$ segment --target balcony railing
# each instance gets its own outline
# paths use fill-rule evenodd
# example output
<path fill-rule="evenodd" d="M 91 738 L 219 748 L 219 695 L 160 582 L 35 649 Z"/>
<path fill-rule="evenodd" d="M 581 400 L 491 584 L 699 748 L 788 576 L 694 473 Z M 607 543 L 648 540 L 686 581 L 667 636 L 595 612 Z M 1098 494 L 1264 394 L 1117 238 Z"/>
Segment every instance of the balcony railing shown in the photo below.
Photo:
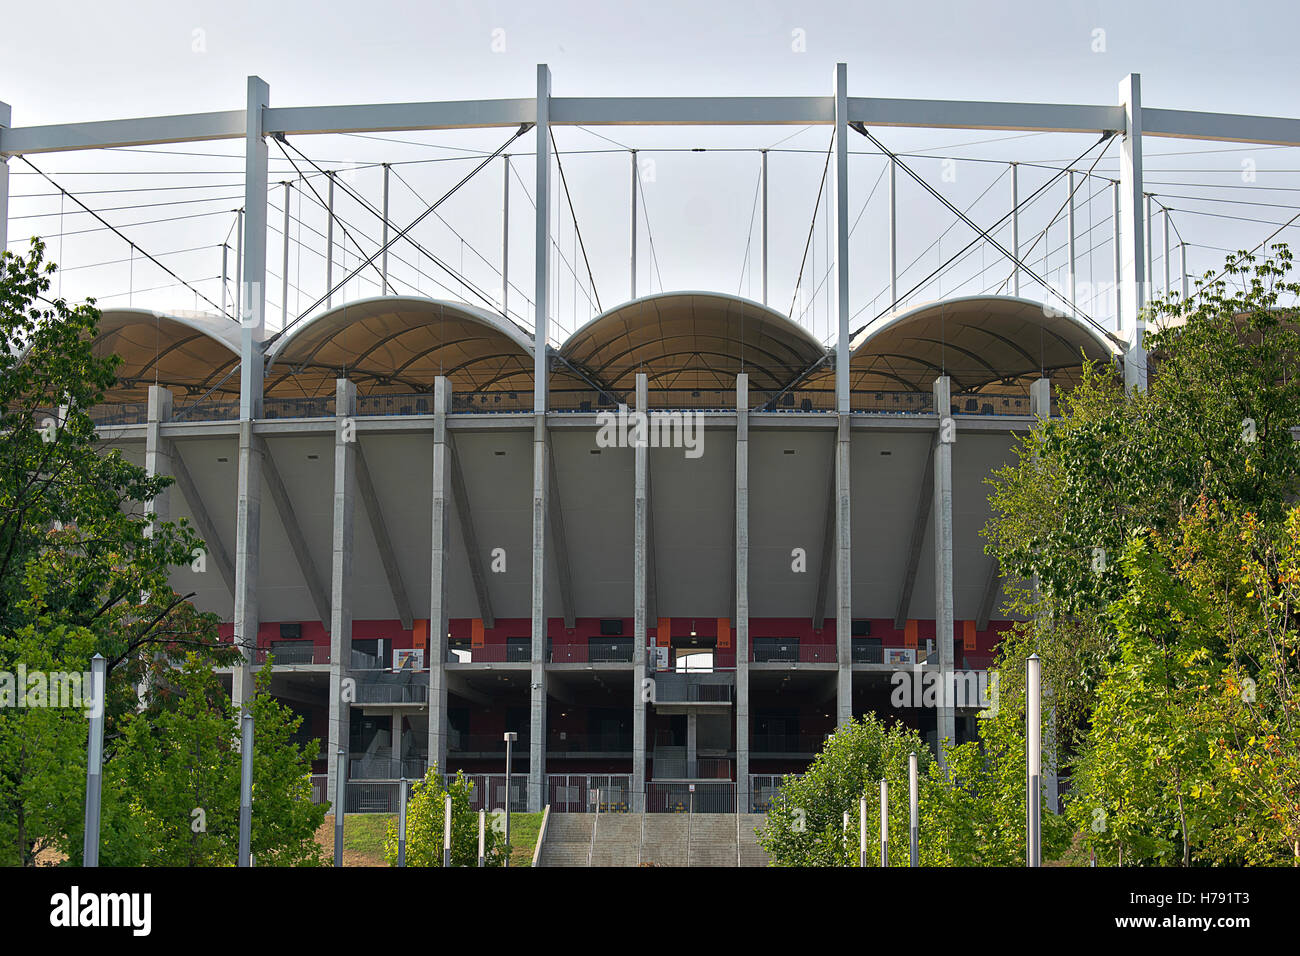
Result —
<path fill-rule="evenodd" d="M 716 676 L 708 680 L 692 679 L 694 675 L 661 672 L 654 677 L 652 701 L 656 703 L 731 703 L 734 698 L 734 682 L 719 680 Z"/>
<path fill-rule="evenodd" d="M 835 663 L 838 657 L 835 644 L 805 644 L 798 641 L 776 643 L 754 642 L 751 651 L 751 661 L 758 663 Z"/>
<path fill-rule="evenodd" d="M 489 734 L 464 733 L 452 729 L 448 735 L 448 751 L 461 754 L 474 753 L 505 754 L 506 744 L 501 733 Z M 527 758 L 530 742 L 530 736 L 527 730 L 518 731 L 518 738 L 512 745 L 512 756 L 516 758 L 522 756 Z"/>
<path fill-rule="evenodd" d="M 356 702 L 363 704 L 419 704 L 428 703 L 428 680 L 423 674 L 415 672 L 376 672 L 359 680 L 356 687 Z"/>
<path fill-rule="evenodd" d="M 752 734 L 750 740 L 750 753 L 761 754 L 785 753 L 804 755 L 816 754 L 820 752 L 830 731 L 823 733 L 797 732 L 786 733 L 782 732 L 756 733 Z"/>
<path fill-rule="evenodd" d="M 568 645 L 557 645 L 550 648 L 549 659 L 551 663 L 630 663 L 633 659 L 633 648 L 631 642 L 620 642 L 591 645 L 574 644 Z"/>
<path fill-rule="evenodd" d="M 773 801 L 780 798 L 780 788 L 783 781 L 788 778 L 798 778 L 801 774 L 778 775 L 750 774 L 750 800 L 749 813 L 767 813 Z"/>
<path fill-rule="evenodd" d="M 410 780 L 422 780 L 427 770 L 427 763 L 424 757 L 398 759 L 385 756 L 354 756 L 349 759 L 348 771 L 350 779 L 363 780 L 399 780 L 403 778 Z"/>
<path fill-rule="evenodd" d="M 470 802 L 471 808 L 476 811 L 483 809 L 491 811 L 505 807 L 506 797 L 505 774 L 464 774 L 472 788 Z M 527 808 L 528 773 L 526 772 L 511 774 L 510 789 L 510 805 L 512 812 L 524 812 Z M 455 780 L 455 774 L 443 774 L 444 786 Z"/>
<path fill-rule="evenodd" d="M 265 664 L 268 657 L 273 657 L 273 663 L 280 666 L 291 665 L 330 664 L 330 647 L 326 645 L 317 645 L 305 641 L 301 642 L 283 643 L 267 648 L 257 648 L 253 661 L 258 664 Z"/>
<path fill-rule="evenodd" d="M 583 754 L 588 753 L 631 753 L 633 749 L 633 740 L 631 732 L 594 734 L 564 732 L 552 730 L 547 737 L 547 753 Z"/>

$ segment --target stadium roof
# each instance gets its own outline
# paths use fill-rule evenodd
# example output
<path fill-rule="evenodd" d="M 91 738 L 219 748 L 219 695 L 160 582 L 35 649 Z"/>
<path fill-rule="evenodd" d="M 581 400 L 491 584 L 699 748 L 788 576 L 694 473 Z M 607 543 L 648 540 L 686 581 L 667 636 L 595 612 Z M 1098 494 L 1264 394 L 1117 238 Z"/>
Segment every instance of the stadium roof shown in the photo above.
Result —
<path fill-rule="evenodd" d="M 951 375 L 954 394 L 965 392 L 1019 390 L 1045 374 L 1066 389 L 1077 382 L 1083 356 L 1093 360 L 1109 360 L 1115 351 L 1103 334 L 1075 317 L 1052 311 L 1039 302 L 1012 297 L 979 295 L 926 303 L 889 315 L 861 332 L 853 343 L 851 389 L 855 391 L 928 391 L 937 375 Z"/>
<path fill-rule="evenodd" d="M 810 332 L 777 312 L 756 302 L 723 293 L 690 291 L 648 295 L 608 310 L 576 331 L 562 346 L 559 353 L 566 360 L 619 395 L 632 396 L 637 372 L 646 372 L 652 391 L 734 391 L 736 373 L 749 372 L 752 388 L 764 391 L 780 391 L 827 354 Z"/>
<path fill-rule="evenodd" d="M 102 311 L 94 351 L 99 357 L 117 353 L 123 360 L 117 371 L 119 384 L 105 393 L 105 403 L 143 402 L 147 399 L 147 388 L 154 384 L 166 386 L 179 393 L 202 395 L 212 390 L 214 396 L 226 398 L 240 394 L 238 326 L 227 319 L 201 314 L 168 314 L 137 308 L 115 308 Z"/>
<path fill-rule="evenodd" d="M 448 376 L 454 393 L 463 394 L 493 389 L 532 393 L 533 384 L 533 345 L 524 332 L 494 313 L 468 304 L 423 298 L 390 295 L 351 302 L 303 321 L 275 342 L 268 354 L 271 364 L 265 387 L 267 396 L 325 397 L 334 393 L 335 379 L 344 375 L 355 382 L 361 394 L 431 392 L 436 376 Z"/>

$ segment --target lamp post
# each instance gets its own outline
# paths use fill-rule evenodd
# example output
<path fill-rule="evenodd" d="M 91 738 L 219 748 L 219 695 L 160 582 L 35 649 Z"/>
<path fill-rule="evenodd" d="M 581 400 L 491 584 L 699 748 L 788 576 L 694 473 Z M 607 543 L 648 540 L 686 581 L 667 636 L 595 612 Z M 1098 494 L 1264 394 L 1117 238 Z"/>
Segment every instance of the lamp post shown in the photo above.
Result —
<path fill-rule="evenodd" d="M 97 652 L 91 660 L 92 690 L 93 698 L 89 723 L 87 773 L 83 844 L 83 866 L 97 868 L 100 843 L 100 820 L 103 740 L 105 713 L 106 659 Z"/>
<path fill-rule="evenodd" d="M 510 845 L 510 811 L 512 756 L 512 748 L 518 737 L 517 732 L 506 732 L 502 735 L 506 745 L 505 801 L 505 836 L 506 852 L 504 865 L 509 867 Z"/>
<path fill-rule="evenodd" d="M 1032 654 L 1026 661 L 1026 715 L 1027 851 L 1027 866 L 1033 868 L 1040 867 L 1041 715 L 1041 662 L 1036 654 Z"/>
<path fill-rule="evenodd" d="M 238 867 L 250 867 L 251 841 L 251 796 L 253 769 L 253 753 L 254 719 L 250 712 L 244 712 L 242 719 L 241 758 L 241 788 L 238 843 Z"/>
<path fill-rule="evenodd" d="M 336 788 L 334 806 L 334 865 L 337 869 L 343 866 L 343 834 L 345 810 L 347 758 L 345 750 L 339 747 L 336 754 Z"/>
<path fill-rule="evenodd" d="M 399 804 L 399 829 L 398 852 L 398 867 L 405 867 L 407 822 L 407 779 L 403 776 L 400 781 Z"/>
<path fill-rule="evenodd" d="M 909 756 L 909 825 L 910 847 L 910 866 L 916 868 L 919 864 L 919 818 L 918 795 L 918 757 L 914 750 Z"/>
<path fill-rule="evenodd" d="M 880 781 L 880 867 L 889 867 L 888 846 L 889 831 L 888 812 L 888 783 L 883 777 Z"/>

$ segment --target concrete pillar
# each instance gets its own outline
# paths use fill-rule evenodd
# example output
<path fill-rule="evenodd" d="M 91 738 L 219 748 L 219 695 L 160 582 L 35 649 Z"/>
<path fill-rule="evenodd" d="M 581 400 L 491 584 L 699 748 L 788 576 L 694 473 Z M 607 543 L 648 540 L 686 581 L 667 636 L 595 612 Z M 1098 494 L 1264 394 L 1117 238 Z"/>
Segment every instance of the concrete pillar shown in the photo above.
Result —
<path fill-rule="evenodd" d="M 8 211 L 9 201 L 9 169 L 6 156 L 0 154 L 0 251 L 7 249 Z M 6 103 L 0 102 L 0 130 L 7 129 L 11 126 L 12 118 L 11 107 Z"/>
<path fill-rule="evenodd" d="M 629 249 L 630 259 L 630 299 L 634 300 L 637 296 L 637 281 L 638 193 L 637 150 L 633 149 L 631 153 L 630 215 L 630 245 Z"/>
<path fill-rule="evenodd" d="M 768 304 L 768 204 L 768 150 L 761 150 L 761 212 L 760 247 L 762 304 Z"/>
<path fill-rule="evenodd" d="M 1058 804 L 1058 783 L 1055 734 L 1055 709 L 1050 686 L 1044 686 L 1044 695 L 1048 700 L 1048 709 L 1046 727 L 1042 745 L 1043 767 L 1042 771 L 1047 793 L 1047 807 L 1052 812 L 1056 812 Z M 1044 377 L 1032 382 L 1030 389 L 1031 413 L 1042 421 L 1051 417 L 1051 378 Z M 1037 578 L 1032 584 L 1037 594 Z"/>
<path fill-rule="evenodd" d="M 1145 302 L 1145 284 L 1148 280 L 1143 251 L 1147 248 L 1142 213 L 1143 186 L 1140 75 L 1131 73 L 1119 85 L 1119 101 L 1125 112 L 1125 127 L 1120 151 L 1119 232 L 1121 301 L 1120 334 L 1127 342 L 1124 359 L 1125 387 L 1146 389 L 1146 353 L 1144 342 L 1145 323 L 1140 319 Z"/>
<path fill-rule="evenodd" d="M 935 380 L 933 388 L 934 403 L 939 422 L 935 443 L 934 468 L 934 497 L 933 510 L 936 596 L 935 601 L 936 641 L 938 646 L 941 690 L 937 715 L 939 758 L 942 763 L 944 741 L 956 745 L 953 673 L 953 646 L 955 637 L 953 559 L 952 451 L 956 436 L 955 423 L 951 415 L 951 380 L 947 375 Z"/>
<path fill-rule="evenodd" d="M 150 477 L 171 475 L 170 445 L 161 435 L 161 424 L 171 420 L 174 395 L 166 388 L 154 385 L 148 388 L 145 454 L 145 470 Z M 150 501 L 145 503 L 145 513 L 151 515 L 152 526 L 170 521 L 170 489 L 164 489 Z"/>
<path fill-rule="evenodd" d="M 353 610 L 353 556 L 355 500 L 357 483 L 355 418 L 356 386 L 345 378 L 336 379 L 336 420 L 333 485 L 330 636 L 330 694 L 328 712 L 327 793 L 336 794 L 337 774 L 341 772 L 346 780 L 346 756 L 350 749 L 350 713 L 353 694 L 345 694 L 350 674 Z M 338 755 L 341 749 L 346 754 L 340 769 Z"/>
<path fill-rule="evenodd" d="M 839 414 L 838 419 L 838 437 L 836 445 L 836 485 L 835 542 L 837 594 L 836 601 L 837 693 L 837 726 L 842 726 L 852 720 L 852 636 L 851 557 L 850 445 L 851 420 L 849 414 Z"/>
<path fill-rule="evenodd" d="M 648 442 L 640 439 L 635 445 L 634 486 L 634 521 L 633 638 L 634 644 L 632 804 L 634 812 L 643 812 L 646 781 L 647 694 L 643 691 L 647 685 L 647 542 L 648 520 Z M 636 378 L 636 412 L 643 415 L 648 414 L 648 381 L 645 373 L 637 373 Z M 643 428 L 637 433 L 641 439 L 647 438 Z"/>
<path fill-rule="evenodd" d="M 446 377 L 435 377 L 433 470 L 431 485 L 432 507 L 431 566 L 431 583 L 429 621 L 429 683 L 427 759 L 431 765 L 436 764 L 440 773 L 450 772 L 447 762 L 448 726 L 446 673 L 448 621 L 446 585 L 451 510 L 448 505 L 452 486 L 450 448 L 447 438 L 447 416 L 452 396 L 451 384 Z"/>
<path fill-rule="evenodd" d="M 737 376 L 736 391 L 737 439 L 736 450 L 735 527 L 736 571 L 734 621 L 734 640 L 736 668 L 736 771 L 738 812 L 748 812 L 750 805 L 750 727 L 748 669 L 750 653 L 748 571 L 749 548 L 748 415 L 748 374 L 743 372 Z"/>
<path fill-rule="evenodd" d="M 1076 205 L 1075 201 L 1076 185 L 1076 174 L 1072 168 L 1067 175 L 1068 193 L 1067 204 L 1067 279 L 1068 299 L 1072 307 L 1077 307 L 1076 250 Z"/>
<path fill-rule="evenodd" d="M 547 617 L 545 611 L 545 557 L 547 486 L 550 471 L 548 435 L 545 417 L 544 413 L 535 415 L 533 448 L 534 454 L 532 527 L 533 533 L 531 607 L 532 611 L 531 678 L 528 795 L 529 812 L 541 812 L 545 799 L 545 767 L 547 728 Z"/>
<path fill-rule="evenodd" d="M 269 102 L 269 87 L 259 77 L 248 77 L 246 118 L 244 209 L 241 226 L 239 299 L 241 376 L 236 525 L 236 553 L 234 609 L 234 641 L 243 649 L 244 659 L 233 678 L 233 700 L 242 707 L 251 692 L 251 665 L 256 647 L 259 621 L 258 588 L 260 545 L 260 511 L 264 450 L 252 427 L 262 411 L 264 360 L 268 152 L 263 133 L 262 115 Z"/>
<path fill-rule="evenodd" d="M 1010 166 L 1011 198 L 1011 250 L 1014 257 L 1012 279 L 1012 296 L 1020 297 L 1019 238 L 1019 212 L 1018 189 L 1018 164 L 1013 162 Z"/>
<path fill-rule="evenodd" d="M 836 386 L 838 421 L 835 469 L 835 496 L 836 613 L 838 670 L 837 679 L 837 726 L 852 720 L 851 621 L 852 617 L 851 581 L 850 467 L 850 304 L 849 300 L 848 117 L 847 67 L 839 62 L 834 71 L 834 167 L 830 207 L 835 235 L 835 289 L 838 336 L 836 346 Z"/>
<path fill-rule="evenodd" d="M 698 773 L 697 757 L 698 753 L 698 716 L 696 710 L 692 709 L 687 713 L 686 773 L 687 777 L 696 777 Z"/>
<path fill-rule="evenodd" d="M 529 811 L 540 811 L 545 797 L 546 676 L 544 663 L 546 648 L 545 584 L 546 488 L 548 472 L 546 414 L 548 402 L 548 332 L 550 301 L 549 271 L 551 251 L 550 230 L 551 180 L 549 115 L 551 77 L 547 64 L 538 64 L 534 132 L 536 147 L 535 214 L 534 433 L 532 525 L 531 649 Z"/>

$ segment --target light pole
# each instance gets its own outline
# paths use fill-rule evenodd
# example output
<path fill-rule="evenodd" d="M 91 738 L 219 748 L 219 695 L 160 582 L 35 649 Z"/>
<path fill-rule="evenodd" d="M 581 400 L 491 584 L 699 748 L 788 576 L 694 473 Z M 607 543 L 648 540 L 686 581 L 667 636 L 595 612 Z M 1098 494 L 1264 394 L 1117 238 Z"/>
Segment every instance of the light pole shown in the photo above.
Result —
<path fill-rule="evenodd" d="M 242 720 L 241 755 L 241 786 L 238 851 L 238 867 L 250 867 L 251 839 L 251 796 L 253 769 L 253 753 L 254 719 L 251 712 L 244 712 Z"/>
<path fill-rule="evenodd" d="M 509 866 L 510 848 L 510 811 L 512 756 L 512 748 L 518 737 L 517 732 L 506 732 L 502 735 L 506 745 L 505 801 L 505 839 L 506 849 L 504 866 Z"/>
<path fill-rule="evenodd" d="M 910 847 L 910 866 L 916 868 L 919 864 L 919 819 L 918 796 L 918 757 L 914 750 L 909 756 L 909 825 Z"/>
<path fill-rule="evenodd" d="M 1026 661 L 1026 707 L 1027 811 L 1027 866 L 1033 868 L 1040 867 L 1040 795 L 1041 761 L 1041 662 L 1036 654 L 1032 654 Z"/>
<path fill-rule="evenodd" d="M 345 808 L 347 759 L 345 750 L 339 747 L 336 754 L 336 788 L 334 806 L 334 866 L 340 869 L 343 865 L 343 835 Z"/>
<path fill-rule="evenodd" d="M 100 843 L 100 820 L 103 742 L 105 713 L 106 659 L 97 652 L 91 660 L 92 692 L 93 698 L 89 723 L 88 756 L 83 843 L 83 866 L 97 868 Z"/>
<path fill-rule="evenodd" d="M 889 867 L 888 846 L 889 831 L 888 810 L 888 783 L 883 777 L 880 781 L 880 867 Z"/>
<path fill-rule="evenodd" d="M 400 781 L 399 804 L 399 829 L 398 852 L 398 867 L 405 867 L 407 822 L 407 779 L 403 776 Z"/>

